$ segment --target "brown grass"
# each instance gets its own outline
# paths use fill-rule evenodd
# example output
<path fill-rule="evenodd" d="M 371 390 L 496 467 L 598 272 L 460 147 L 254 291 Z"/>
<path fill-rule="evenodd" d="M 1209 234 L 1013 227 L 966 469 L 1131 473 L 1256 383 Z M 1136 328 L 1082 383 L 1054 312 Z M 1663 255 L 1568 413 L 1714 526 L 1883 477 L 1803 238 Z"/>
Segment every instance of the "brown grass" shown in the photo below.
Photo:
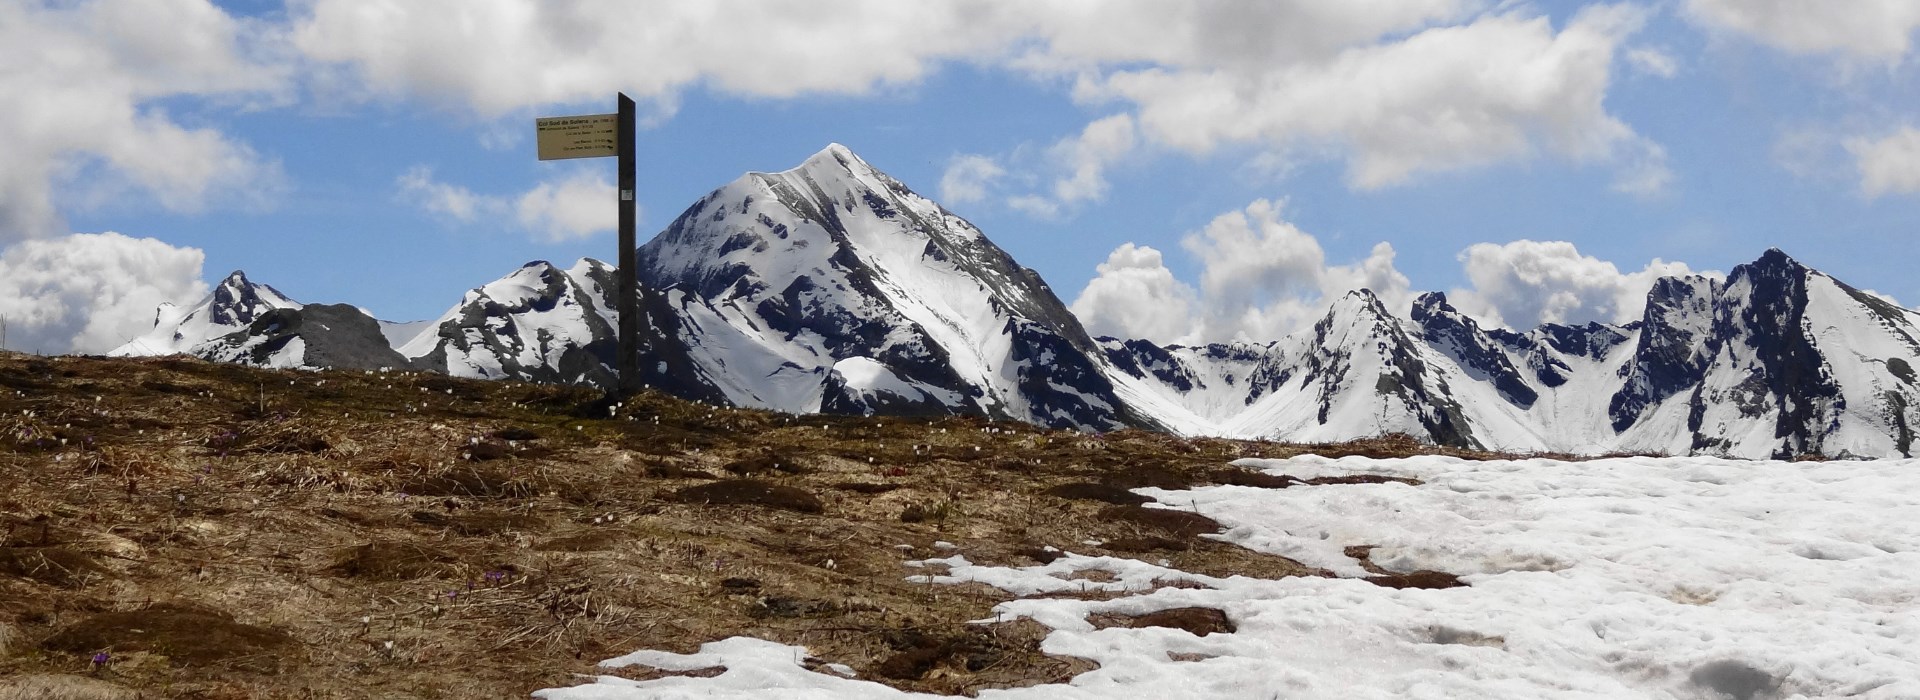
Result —
<path fill-rule="evenodd" d="M 1262 481 L 1220 473 L 1232 459 L 1336 451 L 1331 447 L 1188 438 L 1136 431 L 1093 436 L 990 421 L 798 416 L 710 407 L 643 393 L 610 421 L 598 395 L 584 389 L 394 373 L 265 371 L 186 359 L 36 358 L 0 352 L 0 632 L 0 697 L 207 697 L 211 698 L 512 697 L 574 681 L 601 659 L 644 648 L 691 652 L 701 643 L 742 634 L 806 646 L 813 656 L 907 690 L 952 694 L 1066 680 L 1092 666 L 1038 651 L 1046 630 L 1031 621 L 972 626 L 1008 595 L 980 585 L 938 586 L 909 582 L 905 561 L 947 555 L 932 544 L 944 539 L 978 564 L 1032 565 L 1056 549 L 1148 558 L 1199 574 L 1273 577 L 1325 574 L 1201 536 L 1219 527 L 1200 513 L 1108 503 L 1126 488 Z M 1403 457 L 1426 449 L 1386 438 L 1344 449 Z"/>

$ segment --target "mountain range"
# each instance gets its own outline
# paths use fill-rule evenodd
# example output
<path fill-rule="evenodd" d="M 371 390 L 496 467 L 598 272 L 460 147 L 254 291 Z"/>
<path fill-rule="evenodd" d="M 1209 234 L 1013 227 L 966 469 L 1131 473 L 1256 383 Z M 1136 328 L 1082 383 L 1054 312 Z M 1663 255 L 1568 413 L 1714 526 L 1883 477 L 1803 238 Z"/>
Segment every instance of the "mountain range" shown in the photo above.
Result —
<path fill-rule="evenodd" d="M 1483 327 L 1437 292 L 1420 296 L 1407 310 L 1391 309 L 1365 288 L 1340 296 L 1311 328 L 1271 342 L 1161 346 L 1143 339 L 1093 338 L 1041 278 L 996 246 L 977 228 L 835 144 L 784 173 L 749 173 L 701 198 L 638 250 L 643 384 L 684 398 L 795 413 L 981 416 L 1091 431 L 1142 428 L 1176 433 L 1305 442 L 1404 432 L 1439 444 L 1509 451 L 1705 454 L 1752 458 L 1912 456 L 1920 417 L 1920 312 L 1900 308 L 1771 250 L 1725 277 L 1667 277 L 1652 285 L 1643 318 L 1628 324 L 1546 325 L 1524 331 Z M 390 324 L 347 305 L 303 305 L 236 271 L 196 306 L 160 308 L 152 331 L 111 352 L 115 355 L 183 354 L 270 367 L 406 368 L 470 377 L 611 385 L 617 345 L 613 267 L 585 258 L 567 269 L 537 260 L 473 291 L 433 322 Z"/>

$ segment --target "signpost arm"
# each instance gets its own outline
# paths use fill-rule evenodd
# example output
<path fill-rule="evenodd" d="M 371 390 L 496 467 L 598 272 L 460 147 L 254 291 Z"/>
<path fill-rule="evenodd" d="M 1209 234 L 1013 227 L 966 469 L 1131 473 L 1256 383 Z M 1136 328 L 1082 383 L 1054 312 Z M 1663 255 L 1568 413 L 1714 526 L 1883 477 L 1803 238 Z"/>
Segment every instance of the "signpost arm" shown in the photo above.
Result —
<path fill-rule="evenodd" d="M 619 211 L 618 216 L 618 292 L 617 309 L 619 322 L 617 367 L 619 393 L 628 397 L 639 391 L 638 346 L 639 311 L 636 260 L 636 190 L 635 102 L 621 92 L 618 96 L 617 138 Z"/>

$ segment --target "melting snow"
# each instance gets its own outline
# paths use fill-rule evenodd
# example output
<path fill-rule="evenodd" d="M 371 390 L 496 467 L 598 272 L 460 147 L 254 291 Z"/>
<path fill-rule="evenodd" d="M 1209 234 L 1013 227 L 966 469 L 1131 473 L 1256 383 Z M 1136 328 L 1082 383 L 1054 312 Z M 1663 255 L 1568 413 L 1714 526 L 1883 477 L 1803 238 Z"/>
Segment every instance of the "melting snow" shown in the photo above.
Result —
<path fill-rule="evenodd" d="M 1258 489 L 1241 487 L 1140 491 L 1174 507 L 1196 508 L 1229 527 L 1218 537 L 1356 577 L 1364 572 L 1342 549 L 1373 544 L 1372 561 L 1391 570 L 1435 569 L 1460 574 L 1468 588 L 1396 591 L 1349 578 L 1250 579 L 1197 576 L 1134 560 L 1070 555 L 1042 567 L 976 567 L 961 554 L 922 562 L 948 566 L 935 582 L 979 581 L 1025 596 L 1074 585 L 1139 593 L 1110 601 L 1028 597 L 1001 604 L 986 621 L 1026 616 L 1054 628 L 1043 650 L 1097 660 L 1102 667 L 1061 685 L 981 692 L 981 698 L 1623 698 L 1920 697 L 1920 523 L 1920 460 L 1815 463 L 1737 462 L 1707 458 L 1617 459 L 1572 463 L 1538 460 L 1474 463 L 1438 457 L 1382 460 L 1308 458 L 1240 464 L 1303 477 L 1364 473 L 1412 477 L 1424 482 Z M 714 678 L 674 677 L 638 682 L 607 676 L 581 686 L 536 692 L 548 700 L 626 700 L 644 698 L 895 698 L 911 696 L 879 684 L 804 669 L 804 648 L 733 637 L 686 656 L 646 650 L 605 662 L 606 667 L 640 664 L 669 669 L 727 667 Z M 1221 609 L 1238 631 L 1201 637 L 1168 628 L 1092 628 L 1089 613 L 1135 614 L 1191 605 Z M 1114 574 L 1108 582 L 1064 581 L 1057 575 L 1096 568 Z"/>

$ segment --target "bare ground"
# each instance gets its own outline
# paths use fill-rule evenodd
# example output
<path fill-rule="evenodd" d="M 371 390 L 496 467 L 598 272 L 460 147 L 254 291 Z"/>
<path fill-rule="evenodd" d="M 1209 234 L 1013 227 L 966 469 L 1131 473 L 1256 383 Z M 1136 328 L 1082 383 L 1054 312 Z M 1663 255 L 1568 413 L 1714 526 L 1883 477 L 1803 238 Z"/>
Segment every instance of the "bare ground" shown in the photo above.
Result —
<path fill-rule="evenodd" d="M 948 541 L 976 563 L 1031 564 L 1049 557 L 1048 547 L 1160 560 L 1192 573 L 1270 577 L 1325 574 L 1207 538 L 1213 526 L 1198 514 L 1140 508 L 1124 488 L 1219 483 L 1285 488 L 1297 484 L 1226 466 L 1233 458 L 1303 454 L 1401 456 L 1434 450 L 1407 437 L 1313 446 L 1176 437 L 1133 430 L 1098 436 L 986 421 L 796 416 L 704 406 L 649 393 L 613 408 L 585 389 L 395 373 L 265 371 L 184 359 L 46 358 L 0 354 L 0 698 L 521 698 L 534 689 L 574 684 L 600 660 L 642 648 L 692 652 L 699 644 L 742 634 L 806 646 L 817 659 L 904 689 L 951 694 L 1067 680 L 1090 665 L 1038 652 L 1045 629 L 1031 622 L 969 625 L 1009 596 L 988 587 L 910 584 L 904 561 L 950 554 L 933 543 Z M 1153 625 L 1217 625 L 1207 613 L 1190 611 Z"/>

